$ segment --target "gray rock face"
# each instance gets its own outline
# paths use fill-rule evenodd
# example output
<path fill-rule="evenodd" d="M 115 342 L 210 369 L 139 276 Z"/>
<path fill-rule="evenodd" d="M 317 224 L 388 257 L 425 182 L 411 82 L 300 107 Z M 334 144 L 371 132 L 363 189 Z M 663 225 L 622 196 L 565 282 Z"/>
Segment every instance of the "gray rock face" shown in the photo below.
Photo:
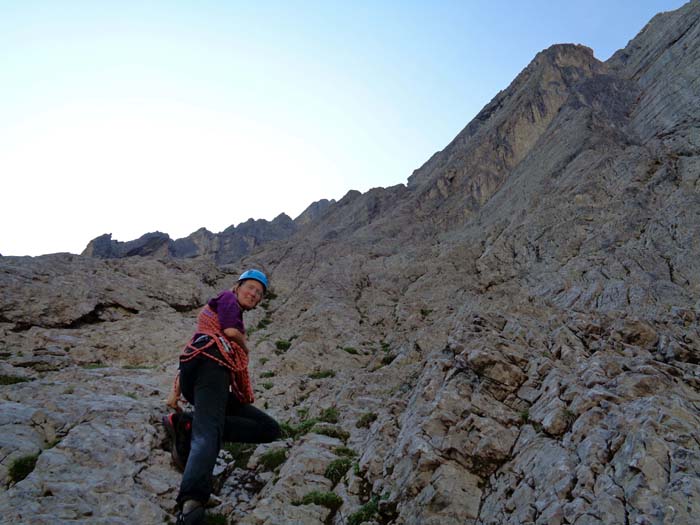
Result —
<path fill-rule="evenodd" d="M 251 332 L 251 369 L 258 405 L 289 425 L 287 439 L 257 449 L 245 468 L 222 453 L 215 510 L 236 523 L 358 523 L 495 525 L 694 524 L 700 514 L 700 236 L 700 114 L 697 99 L 700 70 L 700 3 L 692 2 L 677 11 L 656 16 L 627 47 L 602 64 L 584 47 L 565 45 L 544 50 L 445 150 L 435 155 L 402 186 L 346 194 L 288 238 L 265 245 L 233 266 L 216 266 L 212 259 L 162 260 L 155 258 L 99 259 L 64 255 L 0 259 L 2 349 L 0 399 L 0 474 L 6 482 L 0 500 L 10 522 L 49 523 L 48 515 L 81 523 L 161 522 L 171 515 L 179 477 L 169 464 L 164 434 L 157 423 L 181 345 L 191 333 L 197 308 L 209 295 L 231 284 L 240 269 L 258 264 L 271 274 L 274 294 L 245 320 Z M 25 479 L 16 479 L 16 459 L 38 453 L 35 466 Z M 284 463 L 269 467 L 266 459 L 276 450 L 284 452 Z"/>

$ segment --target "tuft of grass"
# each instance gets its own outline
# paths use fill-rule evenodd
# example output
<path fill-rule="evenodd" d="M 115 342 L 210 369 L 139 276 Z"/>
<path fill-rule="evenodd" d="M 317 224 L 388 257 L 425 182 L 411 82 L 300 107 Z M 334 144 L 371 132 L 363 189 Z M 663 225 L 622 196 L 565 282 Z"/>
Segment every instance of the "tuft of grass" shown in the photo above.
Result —
<path fill-rule="evenodd" d="M 261 320 L 260 320 L 258 324 L 255 328 L 257 329 L 255 330 L 260 330 L 264 329 L 271 324 L 271 320 L 267 317 L 266 317 Z"/>
<path fill-rule="evenodd" d="M 270 378 L 275 376 L 275 372 L 273 371 L 267 371 L 260 374 L 261 379 L 262 378 Z"/>
<path fill-rule="evenodd" d="M 137 394 L 134 392 L 129 392 L 125 394 L 125 395 L 130 398 L 136 400 L 138 399 Z"/>
<path fill-rule="evenodd" d="M 388 365 L 392 363 L 396 356 L 389 354 L 387 354 L 387 355 L 383 357 L 381 361 L 382 365 Z"/>
<path fill-rule="evenodd" d="M 343 501 L 338 495 L 332 492 L 328 492 L 312 491 L 304 496 L 301 500 L 294 501 L 292 505 L 301 505 L 314 504 L 325 507 L 334 512 L 342 505 Z"/>
<path fill-rule="evenodd" d="M 272 388 L 273 388 L 274 384 L 271 382 L 265 382 L 261 385 L 264 389 L 268 390 Z"/>
<path fill-rule="evenodd" d="M 356 423 L 356 428 L 369 428 L 373 422 L 377 419 L 377 414 L 372 412 L 368 412 L 363 414 Z"/>
<path fill-rule="evenodd" d="M 430 315 L 433 311 L 432 309 L 421 309 L 420 312 L 422 317 L 425 318 Z"/>
<path fill-rule="evenodd" d="M 354 355 L 355 355 L 359 354 L 358 350 L 353 347 L 344 347 L 343 350 L 348 353 Z"/>
<path fill-rule="evenodd" d="M 283 351 L 287 351 L 291 346 L 291 341 L 285 340 L 278 340 L 275 342 L 275 346 L 278 350 Z"/>
<path fill-rule="evenodd" d="M 347 522 L 348 525 L 361 525 L 363 522 L 370 521 L 378 515 L 378 499 L 376 496 L 364 505 L 356 512 L 350 515 Z"/>
<path fill-rule="evenodd" d="M 529 421 L 529 410 L 525 409 L 520 413 L 520 417 L 523 422 L 526 423 Z"/>
<path fill-rule="evenodd" d="M 324 370 L 322 371 L 317 371 L 310 374 L 309 373 L 309 378 L 314 379 L 322 379 L 336 376 L 336 372 L 332 370 Z"/>
<path fill-rule="evenodd" d="M 282 436 L 285 438 L 289 438 L 296 439 L 312 430 L 313 427 L 318 423 L 320 423 L 320 420 L 316 418 L 312 418 L 301 421 L 298 425 L 292 425 L 288 423 L 283 423 L 280 425 L 282 430 Z"/>
<path fill-rule="evenodd" d="M 0 385 L 10 385 L 29 381 L 29 379 L 21 377 L 16 376 L 12 376 L 0 374 Z"/>
<path fill-rule="evenodd" d="M 26 455 L 15 459 L 10 465 L 8 472 L 9 479 L 13 482 L 16 483 L 24 479 L 34 470 L 39 454 L 38 452 L 37 454 Z"/>
<path fill-rule="evenodd" d="M 224 514 L 214 513 L 210 512 L 206 514 L 205 521 L 205 525 L 228 525 L 228 520 Z"/>
<path fill-rule="evenodd" d="M 351 460 L 348 458 L 341 458 L 331 462 L 326 469 L 324 474 L 326 478 L 332 481 L 334 485 L 338 483 L 343 477 L 349 469 L 351 465 Z"/>
<path fill-rule="evenodd" d="M 82 365 L 82 368 L 87 369 L 97 369 L 106 368 L 109 366 L 99 361 L 97 362 L 91 363 L 87 363 Z"/>
<path fill-rule="evenodd" d="M 348 447 L 344 446 L 340 446 L 333 449 L 333 453 L 339 456 L 351 458 L 356 456 L 357 454 L 355 451 Z"/>
<path fill-rule="evenodd" d="M 332 408 L 324 409 L 321 413 L 318 419 L 322 422 L 334 424 L 338 422 L 338 410 L 334 407 L 330 407 Z"/>
<path fill-rule="evenodd" d="M 273 449 L 262 454 L 259 461 L 262 466 L 263 466 L 264 470 L 271 471 L 275 469 L 286 461 L 287 457 L 287 451 L 284 449 Z"/>
<path fill-rule="evenodd" d="M 259 361 L 261 365 L 262 365 L 266 364 L 269 360 L 269 358 L 265 357 L 261 357 Z"/>
<path fill-rule="evenodd" d="M 297 413 L 300 418 L 305 419 L 308 415 L 309 409 L 305 407 L 303 408 L 299 408 L 297 409 Z"/>
<path fill-rule="evenodd" d="M 338 427 L 333 426 L 329 426 L 315 425 L 311 430 L 312 432 L 340 439 L 343 441 L 347 441 L 350 436 L 348 432 Z"/>
<path fill-rule="evenodd" d="M 236 442 L 229 442 L 224 444 L 224 449 L 233 457 L 235 466 L 238 467 L 245 468 L 257 445 L 253 444 L 240 443 Z"/>

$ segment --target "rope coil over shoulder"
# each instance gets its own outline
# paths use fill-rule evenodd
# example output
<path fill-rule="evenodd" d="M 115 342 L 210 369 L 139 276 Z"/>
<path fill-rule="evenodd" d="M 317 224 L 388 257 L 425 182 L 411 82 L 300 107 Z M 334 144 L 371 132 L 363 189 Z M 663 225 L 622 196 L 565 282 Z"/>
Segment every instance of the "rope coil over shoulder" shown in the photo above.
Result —
<path fill-rule="evenodd" d="M 231 375 L 230 387 L 232 392 L 240 402 L 246 404 L 253 403 L 254 397 L 248 370 L 248 355 L 239 345 L 227 339 L 224 335 L 220 325 L 217 313 L 207 305 L 199 313 L 196 334 L 186 347 L 180 357 L 180 363 L 187 362 L 201 355 L 213 360 L 230 371 Z M 202 335 L 210 336 L 209 342 L 200 348 L 194 347 L 195 338 Z M 217 357 L 206 351 L 215 345 L 218 347 L 219 353 L 224 359 Z"/>

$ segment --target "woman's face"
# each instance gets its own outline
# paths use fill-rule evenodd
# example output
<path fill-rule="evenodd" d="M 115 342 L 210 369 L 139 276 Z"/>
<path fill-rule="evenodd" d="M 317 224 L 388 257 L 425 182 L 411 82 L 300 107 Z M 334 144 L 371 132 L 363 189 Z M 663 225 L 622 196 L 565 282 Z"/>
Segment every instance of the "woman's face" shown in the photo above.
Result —
<path fill-rule="evenodd" d="M 255 308 L 261 300 L 264 294 L 264 288 L 262 284 L 256 280 L 248 279 L 239 284 L 235 289 L 239 304 L 245 310 L 249 310 Z"/>

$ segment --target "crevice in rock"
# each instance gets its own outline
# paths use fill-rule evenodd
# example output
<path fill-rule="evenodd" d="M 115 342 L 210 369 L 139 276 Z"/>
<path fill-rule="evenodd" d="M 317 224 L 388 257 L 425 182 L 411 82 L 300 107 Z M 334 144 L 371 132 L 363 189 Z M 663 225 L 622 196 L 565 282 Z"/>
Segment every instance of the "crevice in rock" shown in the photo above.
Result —
<path fill-rule="evenodd" d="M 168 303 L 170 307 L 180 313 L 185 313 L 197 310 L 203 306 L 198 304 L 194 305 L 190 304 L 186 304 Z"/>
<path fill-rule="evenodd" d="M 67 324 L 47 326 L 51 328 L 57 328 L 76 329 L 87 325 L 98 324 L 106 321 L 103 317 L 104 312 L 110 309 L 118 309 L 134 315 L 138 314 L 139 310 L 121 305 L 117 303 L 100 303 L 95 306 L 93 310 L 87 313 Z"/>

